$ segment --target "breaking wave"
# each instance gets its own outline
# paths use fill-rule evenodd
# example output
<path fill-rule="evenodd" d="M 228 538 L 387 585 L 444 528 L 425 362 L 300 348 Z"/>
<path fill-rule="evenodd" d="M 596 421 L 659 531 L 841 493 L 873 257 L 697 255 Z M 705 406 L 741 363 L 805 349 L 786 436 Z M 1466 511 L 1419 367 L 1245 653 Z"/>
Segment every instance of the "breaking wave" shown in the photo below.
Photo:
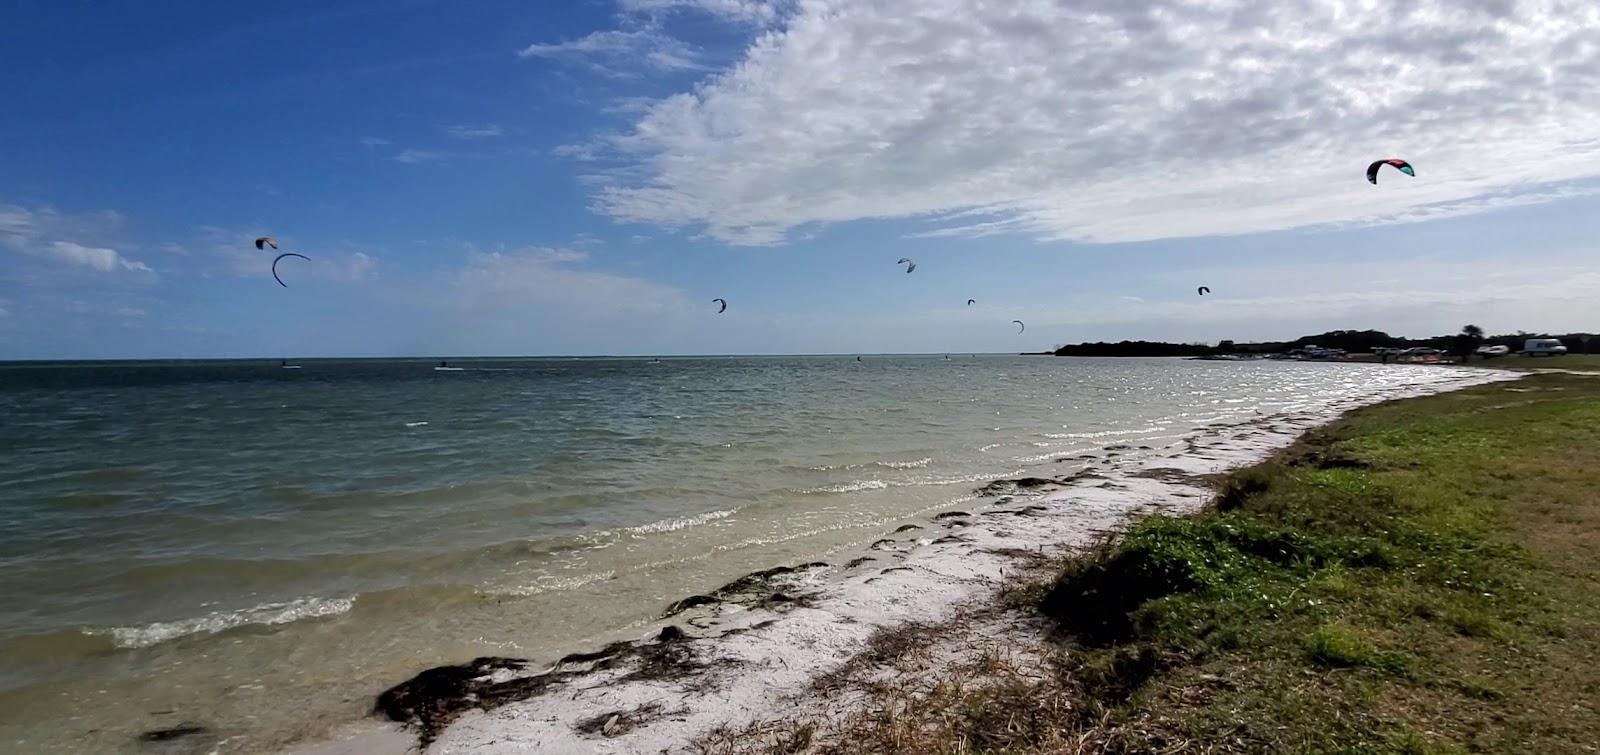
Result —
<path fill-rule="evenodd" d="M 120 648 L 142 648 L 192 635 L 217 633 L 250 625 L 273 626 L 343 614 L 353 608 L 354 598 L 329 598 L 307 597 L 285 602 L 269 603 L 246 609 L 214 612 L 202 617 L 147 624 L 142 626 L 112 628 L 107 630 L 85 630 L 90 635 L 110 635 L 114 645 Z"/>

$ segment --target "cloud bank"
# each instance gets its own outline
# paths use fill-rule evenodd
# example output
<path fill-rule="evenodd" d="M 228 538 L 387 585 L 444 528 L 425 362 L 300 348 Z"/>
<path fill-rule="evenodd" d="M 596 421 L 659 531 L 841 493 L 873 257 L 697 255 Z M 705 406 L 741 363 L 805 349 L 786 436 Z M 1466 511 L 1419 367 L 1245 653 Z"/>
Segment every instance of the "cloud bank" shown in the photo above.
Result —
<path fill-rule="evenodd" d="M 624 12 L 650 14 L 686 10 L 701 12 L 733 21 L 763 24 L 772 23 L 781 16 L 786 3 L 775 0 L 621 0 L 620 5 Z"/>
<path fill-rule="evenodd" d="M 54 259 L 106 273 L 124 271 L 152 273 L 152 269 L 143 263 L 126 259 L 113 249 L 100 247 L 88 247 L 74 242 L 56 241 L 44 248 L 45 253 Z"/>
<path fill-rule="evenodd" d="M 124 222 L 122 215 L 110 210 L 77 214 L 63 214 L 50 207 L 30 208 L 8 204 L 0 204 L 0 246 L 32 256 L 104 273 L 127 272 L 154 275 L 154 270 L 144 263 L 129 259 L 114 249 L 104 246 L 93 246 L 78 242 L 76 238 L 107 239 L 117 234 Z"/>
<path fill-rule="evenodd" d="M 639 29 L 598 31 L 577 39 L 555 43 L 535 43 L 524 48 L 517 54 L 523 58 L 544 58 L 588 61 L 601 71 L 613 74 L 618 72 L 607 65 L 625 65 L 643 61 L 653 68 L 663 71 L 699 70 L 704 68 L 695 49 L 682 41 L 666 34 L 650 25 Z"/>
<path fill-rule="evenodd" d="M 710 0 L 624 0 L 631 11 L 691 7 L 774 24 L 753 42 L 737 65 L 653 106 L 627 133 L 610 140 L 627 167 L 599 190 L 597 206 L 618 220 L 697 229 L 734 244 L 779 244 L 800 226 L 879 218 L 923 218 L 930 237 L 1021 233 L 1049 239 L 1113 242 L 1268 231 L 1328 224 L 1398 222 L 1477 212 L 1526 201 L 1524 193 L 1561 195 L 1570 183 L 1600 176 L 1600 6 L 1588 0 L 1121 0 L 986 2 L 982 0 L 802 0 L 782 15 L 773 4 Z M 1374 188 L 1361 177 L 1368 161 L 1398 154 L 1417 165 L 1417 179 L 1387 173 Z M 559 49 L 600 51 L 619 39 L 602 32 Z M 557 54 L 556 47 L 534 45 L 523 54 Z"/>

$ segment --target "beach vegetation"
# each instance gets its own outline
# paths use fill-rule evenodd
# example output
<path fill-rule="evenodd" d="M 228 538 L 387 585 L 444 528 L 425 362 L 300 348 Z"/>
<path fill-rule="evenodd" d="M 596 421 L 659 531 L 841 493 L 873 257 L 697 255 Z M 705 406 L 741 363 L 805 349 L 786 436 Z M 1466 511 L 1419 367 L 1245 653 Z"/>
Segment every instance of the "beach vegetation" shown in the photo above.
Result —
<path fill-rule="evenodd" d="M 1045 588 L 1007 587 L 1008 610 L 1040 613 L 1055 624 L 1055 638 L 1041 655 L 1016 657 L 993 653 L 871 689 L 865 709 L 833 736 L 819 736 L 810 751 L 840 753 L 1340 752 L 1363 753 L 1583 752 L 1600 737 L 1600 548 L 1600 377 L 1552 374 L 1361 409 L 1262 464 L 1219 480 L 1218 504 L 1193 517 L 1152 517 L 1068 560 Z"/>

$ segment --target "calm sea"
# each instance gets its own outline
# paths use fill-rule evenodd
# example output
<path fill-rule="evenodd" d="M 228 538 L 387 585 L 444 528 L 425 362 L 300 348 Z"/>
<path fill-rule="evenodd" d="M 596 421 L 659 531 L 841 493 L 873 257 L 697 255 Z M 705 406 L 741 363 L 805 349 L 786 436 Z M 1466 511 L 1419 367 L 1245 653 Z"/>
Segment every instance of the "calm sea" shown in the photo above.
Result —
<path fill-rule="evenodd" d="M 894 525 L 974 497 L 974 489 L 992 479 L 1097 454 L 1156 452 L 1199 428 L 1314 408 L 1329 401 L 1448 378 L 1446 369 L 1402 366 L 952 355 L 945 357 L 454 360 L 442 371 L 434 360 L 259 362 L 129 363 L 0 366 L 0 750 L 82 752 L 139 751 L 138 732 L 193 721 L 220 733 L 223 751 L 264 751 L 367 714 L 375 693 L 425 667 L 487 653 L 548 658 L 602 637 L 637 631 L 671 601 L 758 568 L 860 547 Z"/>

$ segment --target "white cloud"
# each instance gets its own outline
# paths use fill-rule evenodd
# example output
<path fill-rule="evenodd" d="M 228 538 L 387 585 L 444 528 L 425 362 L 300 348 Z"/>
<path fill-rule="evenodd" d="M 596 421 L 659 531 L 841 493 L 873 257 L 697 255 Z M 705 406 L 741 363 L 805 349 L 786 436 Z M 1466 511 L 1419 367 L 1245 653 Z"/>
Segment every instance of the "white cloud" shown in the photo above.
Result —
<path fill-rule="evenodd" d="M 436 151 L 408 148 L 390 159 L 405 164 L 416 164 L 443 159 L 449 155 L 447 153 Z"/>
<path fill-rule="evenodd" d="M 387 146 L 392 144 L 391 140 L 384 138 L 370 137 L 363 137 L 359 140 L 362 145 L 368 147 L 376 147 Z"/>
<path fill-rule="evenodd" d="M 638 96 L 616 98 L 602 108 L 602 112 L 609 114 L 630 115 L 639 115 L 647 112 L 655 105 L 661 101 L 657 98 Z"/>
<path fill-rule="evenodd" d="M 1562 183 L 1600 177 L 1600 6 L 1586 0 L 1184 0 L 990 3 L 983 0 L 930 0 L 912 5 L 881 0 L 802 0 L 775 28 L 756 39 L 737 66 L 656 105 L 615 142 L 646 177 L 621 172 L 599 192 L 599 206 L 619 220 L 704 228 L 715 239 L 744 244 L 780 243 L 798 226 L 873 218 L 927 218 L 927 235 L 1031 234 L 1046 238 L 1111 242 L 1265 231 L 1325 224 L 1399 222 L 1479 212 L 1562 194 Z M 636 32 L 601 32 L 565 45 L 530 47 L 523 55 L 634 50 Z M 1361 176 L 1370 159 L 1404 155 L 1418 167 L 1415 180 L 1389 171 L 1373 188 Z M 635 11 L 745 3 L 632 0 L 623 5 Z"/>
<path fill-rule="evenodd" d="M 666 71 L 699 70 L 704 68 L 695 49 L 680 40 L 665 34 L 652 26 L 637 29 L 596 31 L 579 39 L 557 43 L 538 43 L 529 45 L 518 53 L 523 58 L 539 57 L 544 58 L 594 61 L 601 60 L 630 67 L 642 60 L 655 69 Z M 602 72 L 617 73 L 612 69 L 599 63 L 594 63 Z"/>
<path fill-rule="evenodd" d="M 678 10 L 694 10 L 736 21 L 760 23 L 771 23 L 782 15 L 784 6 L 789 4 L 773 0 L 619 0 L 623 11 L 635 13 L 655 13 Z"/>
<path fill-rule="evenodd" d="M 10 247 L 17 248 L 27 243 L 35 236 L 37 232 L 34 226 L 34 214 L 24 208 L 12 205 L 0 205 L 0 242 Z"/>
<path fill-rule="evenodd" d="M 692 308 L 687 296 L 678 289 L 644 279 L 588 268 L 589 253 L 573 248 L 533 247 L 512 251 L 470 254 L 464 267 L 455 274 L 446 292 L 430 291 L 427 300 L 440 303 L 447 310 L 442 322 L 451 323 L 458 334 L 453 341 L 499 353 L 520 353 L 534 347 L 581 350 L 607 349 L 648 350 L 651 339 L 676 326 Z"/>
<path fill-rule="evenodd" d="M 145 310 L 135 307 L 122 307 L 117 309 L 116 313 L 120 316 L 131 319 L 146 317 L 147 314 Z"/>
<path fill-rule="evenodd" d="M 319 276 L 338 281 L 353 282 L 367 279 L 375 273 L 377 265 L 376 260 L 365 253 L 360 251 L 349 254 L 330 256 L 325 266 Z"/>
<path fill-rule="evenodd" d="M 88 247 L 75 242 L 63 241 L 56 241 L 43 248 L 44 254 L 58 260 L 108 273 L 122 271 L 153 273 L 152 269 L 143 263 L 126 259 L 113 249 L 100 247 Z"/>
<path fill-rule="evenodd" d="M 104 210 L 81 213 L 61 213 L 50 207 L 29 208 L 0 202 L 0 245 L 19 251 L 28 251 L 42 242 L 66 237 L 87 238 L 103 241 L 118 233 L 126 221 L 121 214 L 111 210 Z"/>
<path fill-rule="evenodd" d="M 604 150 L 603 145 L 593 142 L 558 145 L 550 150 L 551 155 L 566 158 L 581 162 L 589 162 L 599 159 Z"/>
<path fill-rule="evenodd" d="M 498 124 L 487 124 L 482 126 L 454 125 L 446 127 L 447 133 L 454 138 L 463 139 L 476 139 L 497 137 L 503 135 L 503 130 Z"/>

